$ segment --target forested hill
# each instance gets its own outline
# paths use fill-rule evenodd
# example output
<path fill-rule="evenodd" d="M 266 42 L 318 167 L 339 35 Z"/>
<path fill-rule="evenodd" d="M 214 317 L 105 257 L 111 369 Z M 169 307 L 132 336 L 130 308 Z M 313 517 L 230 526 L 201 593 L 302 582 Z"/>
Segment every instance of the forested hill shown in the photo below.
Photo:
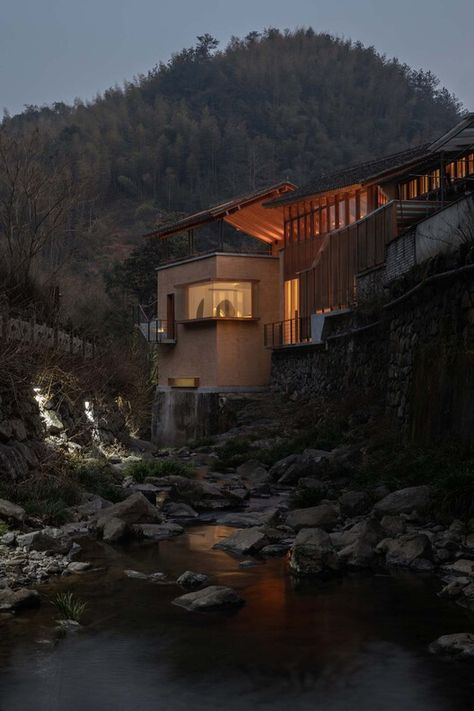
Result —
<path fill-rule="evenodd" d="M 195 210 L 214 202 L 285 178 L 299 184 L 319 172 L 421 143 L 440 134 L 459 117 L 460 105 L 430 72 L 421 72 L 377 54 L 376 49 L 305 29 L 285 33 L 271 28 L 262 34 L 252 33 L 244 39 L 235 38 L 222 50 L 210 35 L 201 36 L 195 46 L 184 50 L 122 88 L 112 88 L 88 104 L 77 101 L 72 107 L 60 102 L 48 107 L 27 107 L 22 114 L 4 119 L 4 129 L 21 132 L 38 125 L 48 137 L 53 162 L 61 154 L 73 168 L 75 179 L 85 178 L 90 198 L 73 235 L 76 253 L 82 257 L 81 273 L 109 266 L 112 260 L 124 257 L 144 232 L 152 228 L 161 213 Z"/>
<path fill-rule="evenodd" d="M 107 200 L 131 196 L 137 205 L 149 202 L 161 209 L 190 210 L 218 199 L 286 178 L 299 183 L 319 171 L 404 148 L 434 137 L 451 125 L 459 113 L 459 105 L 430 72 L 416 72 L 394 60 L 387 60 L 371 48 L 308 30 L 285 33 L 269 29 L 261 35 L 253 33 L 241 40 L 233 39 L 223 51 L 209 35 L 202 36 L 195 47 L 185 50 L 123 88 L 110 89 L 87 106 L 78 101 L 73 107 L 58 103 L 48 108 L 31 107 L 10 121 L 16 126 L 34 120 L 53 127 L 56 147 L 71 154 L 79 172 L 93 176 L 98 194 Z"/>

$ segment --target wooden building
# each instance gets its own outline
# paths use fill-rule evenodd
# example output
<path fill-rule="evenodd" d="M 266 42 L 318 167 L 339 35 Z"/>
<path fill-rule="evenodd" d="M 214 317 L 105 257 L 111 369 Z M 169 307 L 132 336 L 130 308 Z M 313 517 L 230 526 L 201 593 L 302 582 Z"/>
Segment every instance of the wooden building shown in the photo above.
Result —
<path fill-rule="evenodd" d="M 284 301 L 282 320 L 276 324 L 268 324 L 266 331 L 266 344 L 276 346 L 311 340 L 310 315 L 352 307 L 357 301 L 357 278 L 384 265 L 388 245 L 402 234 L 474 188 L 474 114 L 470 114 L 438 141 L 413 148 L 379 159 L 352 166 L 331 174 L 322 175 L 297 190 L 267 202 L 267 209 L 284 209 L 283 287 Z"/>

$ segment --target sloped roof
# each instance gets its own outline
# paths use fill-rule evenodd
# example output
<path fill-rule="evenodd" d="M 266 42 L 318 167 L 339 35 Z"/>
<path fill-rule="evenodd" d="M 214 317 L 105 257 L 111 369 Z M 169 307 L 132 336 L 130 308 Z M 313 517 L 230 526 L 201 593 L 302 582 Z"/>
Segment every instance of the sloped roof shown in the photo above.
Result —
<path fill-rule="evenodd" d="M 273 215 L 262 207 L 263 202 L 276 198 L 294 190 L 296 186 L 287 181 L 226 201 L 202 211 L 190 215 L 176 222 L 162 226 L 158 229 L 146 235 L 164 238 L 222 219 L 237 228 L 250 235 L 267 242 L 283 239 L 283 216 Z"/>
<path fill-rule="evenodd" d="M 459 152 L 474 145 L 474 113 L 468 113 L 451 129 L 434 142 L 426 143 L 370 161 L 356 164 L 338 171 L 319 175 L 289 195 L 276 198 L 265 203 L 266 208 L 286 205 L 308 197 L 354 185 L 366 183 L 404 166 L 408 167 L 413 163 L 418 163 L 421 159 L 425 159 L 423 165 L 429 163 L 440 151 L 451 152 Z"/>
<path fill-rule="evenodd" d="M 377 159 L 361 163 L 357 163 L 338 171 L 322 174 L 288 195 L 282 196 L 265 203 L 266 206 L 271 207 L 292 203 L 310 196 L 366 182 L 395 169 L 411 163 L 426 155 L 430 145 L 429 142 L 409 149 Z"/>

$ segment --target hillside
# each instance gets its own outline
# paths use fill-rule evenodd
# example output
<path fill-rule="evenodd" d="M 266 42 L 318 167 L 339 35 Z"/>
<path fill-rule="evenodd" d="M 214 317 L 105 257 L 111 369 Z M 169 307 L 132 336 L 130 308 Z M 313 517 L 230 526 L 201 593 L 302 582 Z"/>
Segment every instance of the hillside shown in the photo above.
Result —
<path fill-rule="evenodd" d="M 169 212 L 192 211 L 219 199 L 283 179 L 300 183 L 316 173 L 420 143 L 440 134 L 457 119 L 461 106 L 430 72 L 420 72 L 378 54 L 374 48 L 306 30 L 285 33 L 270 28 L 262 34 L 252 33 L 244 39 L 234 38 L 222 51 L 208 34 L 199 38 L 196 46 L 184 50 L 122 88 L 112 88 L 87 105 L 78 100 L 72 107 L 59 102 L 49 107 L 27 107 L 24 113 L 4 119 L 4 129 L 21 134 L 31 126 L 40 127 L 49 137 L 52 156 L 65 156 L 77 180 L 87 180 L 89 198 L 73 233 L 73 249 L 79 274 L 92 278 L 114 259 L 123 259 L 143 233 Z"/>

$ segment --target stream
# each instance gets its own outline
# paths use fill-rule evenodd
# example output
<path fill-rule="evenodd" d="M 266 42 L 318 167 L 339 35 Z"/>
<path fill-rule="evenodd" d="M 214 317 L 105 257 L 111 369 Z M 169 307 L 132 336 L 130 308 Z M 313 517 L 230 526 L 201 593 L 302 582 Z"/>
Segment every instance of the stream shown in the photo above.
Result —
<path fill-rule="evenodd" d="M 199 525 L 172 541 L 116 548 L 92 541 L 83 542 L 82 558 L 98 569 L 73 578 L 62 578 L 39 588 L 44 602 L 40 608 L 0 622 L 0 711 L 201 711 L 205 709 L 297 711 L 320 709 L 326 711 L 441 711 L 471 709 L 474 687 L 470 665 L 444 661 L 427 653 L 428 644 L 442 634 L 463 631 L 466 625 L 463 611 L 436 597 L 436 581 L 407 573 L 350 576 L 331 582 L 296 584 L 287 573 L 285 559 L 271 560 L 243 570 L 238 561 L 222 551 L 211 550 L 213 544 L 236 530 L 221 526 Z M 174 579 L 187 569 L 210 574 L 213 583 L 235 587 L 246 601 L 244 608 L 231 613 L 192 614 L 170 603 L 183 591 L 175 585 L 162 585 L 125 577 L 124 568 L 150 573 L 160 571 Z M 87 605 L 83 631 L 58 640 L 54 630 L 57 611 L 49 602 L 59 591 L 72 589 Z"/>

